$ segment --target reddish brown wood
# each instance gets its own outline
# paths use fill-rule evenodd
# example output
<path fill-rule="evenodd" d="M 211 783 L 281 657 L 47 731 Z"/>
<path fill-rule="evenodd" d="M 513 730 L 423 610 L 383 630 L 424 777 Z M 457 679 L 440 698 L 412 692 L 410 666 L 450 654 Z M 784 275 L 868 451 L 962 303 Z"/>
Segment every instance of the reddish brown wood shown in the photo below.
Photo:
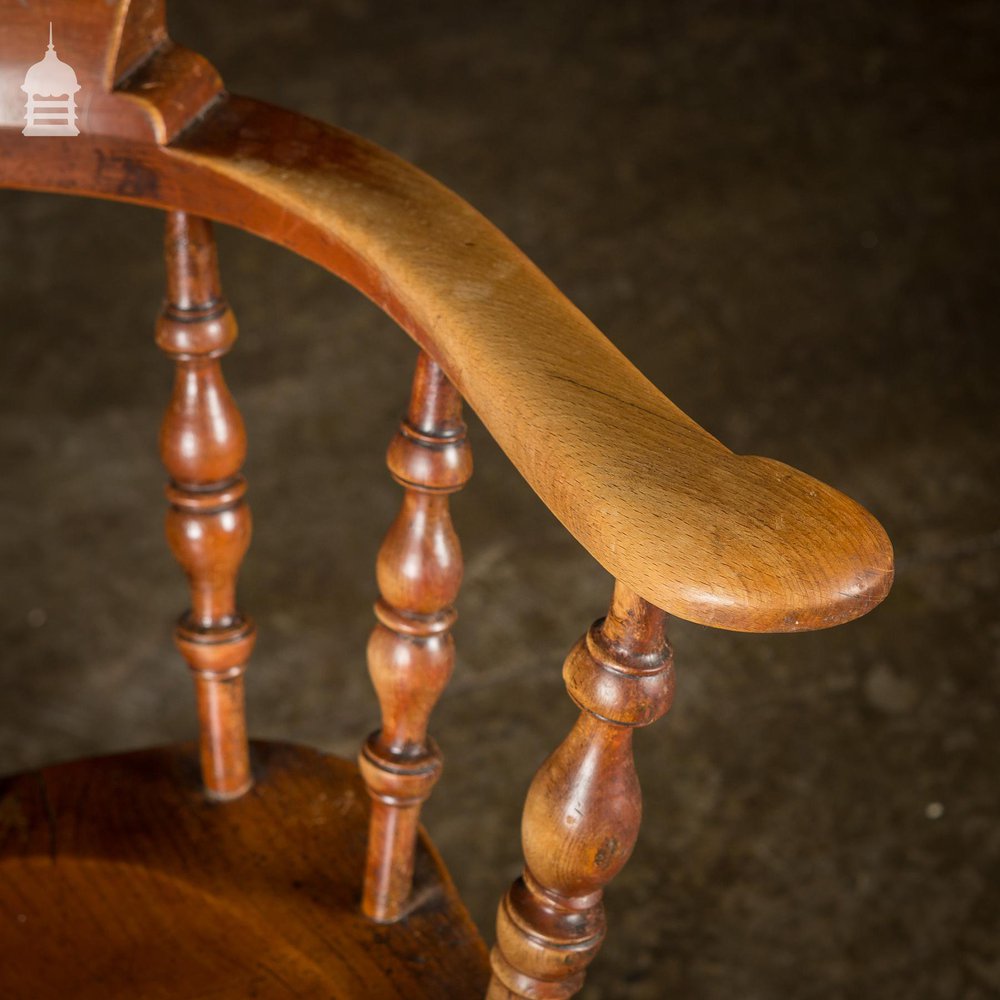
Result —
<path fill-rule="evenodd" d="M 665 615 L 618 582 L 607 618 L 597 622 L 569 654 L 563 670 L 568 691 L 583 711 L 568 738 L 541 766 L 529 790 L 522 823 L 525 870 L 503 899 L 497 918 L 497 943 L 491 955 L 493 974 L 487 1000 L 522 998 L 563 1000 L 576 994 L 605 934 L 603 889 L 625 864 L 634 847 L 641 816 L 641 796 L 632 756 L 632 731 L 661 717 L 671 705 L 674 684 L 672 653 L 664 632 Z"/>
<path fill-rule="evenodd" d="M 437 1000 L 482 997 L 489 975 L 487 951 L 432 845 L 422 833 L 418 838 L 416 890 L 424 905 L 394 926 L 375 925 L 358 911 L 368 820 L 368 797 L 354 765 L 307 748 L 254 742 L 251 755 L 257 782 L 248 794 L 224 805 L 204 800 L 198 780 L 198 749 L 193 744 L 60 765 L 0 783 L 0 995 L 6 1000 L 191 1000 L 238 1000 L 300 997 L 309 1000 Z"/>
<path fill-rule="evenodd" d="M 368 643 L 368 666 L 382 709 L 382 725 L 364 744 L 359 761 L 373 802 L 363 903 L 364 913 L 381 922 L 397 920 L 407 909 L 412 878 L 414 846 L 420 807 L 440 777 L 441 753 L 427 734 L 428 718 L 453 669 L 455 644 L 449 631 L 457 615 L 453 606 L 462 579 L 462 552 L 450 517 L 448 496 L 465 485 L 472 473 L 471 453 L 461 415 L 462 400 L 436 363 L 423 353 L 419 355 L 408 412 L 389 448 L 386 462 L 395 480 L 405 489 L 402 507 L 383 541 L 376 564 L 380 598 L 374 607 L 378 621 Z"/>
<path fill-rule="evenodd" d="M 167 297 L 157 324 L 156 343 L 176 361 L 175 388 L 160 431 L 161 456 L 169 474 L 166 532 L 171 549 L 189 578 L 192 607 L 182 615 L 175 632 L 176 642 L 194 674 L 199 711 L 202 770 L 206 792 L 217 799 L 231 798 L 244 793 L 251 783 L 243 702 L 243 673 L 256 636 L 253 623 L 237 611 L 235 589 L 238 570 L 251 538 L 251 517 L 245 498 L 246 484 L 240 473 L 247 449 L 243 422 L 223 378 L 219 361 L 238 335 L 235 320 L 221 292 L 211 225 L 206 219 L 172 211 L 166 225 Z"/>

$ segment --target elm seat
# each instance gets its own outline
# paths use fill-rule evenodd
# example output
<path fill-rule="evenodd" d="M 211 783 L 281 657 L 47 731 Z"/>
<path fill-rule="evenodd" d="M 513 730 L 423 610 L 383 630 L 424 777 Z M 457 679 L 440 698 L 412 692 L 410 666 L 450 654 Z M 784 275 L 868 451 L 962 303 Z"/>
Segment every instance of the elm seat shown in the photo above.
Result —
<path fill-rule="evenodd" d="M 635 846 L 641 809 L 630 734 L 666 714 L 673 696 L 673 656 L 665 631 L 667 614 L 719 628 L 757 632 L 820 629 L 858 618 L 884 598 L 892 582 L 892 546 L 874 517 L 840 492 L 778 461 L 734 454 L 671 403 L 506 238 L 462 200 L 411 165 L 355 135 L 260 102 L 230 95 L 208 62 L 168 39 L 161 0 L 54 0 L 43 24 L 36 6 L 0 0 L 5 36 L 2 78 L 13 79 L 38 60 L 49 16 L 58 24 L 60 50 L 79 80 L 79 135 L 24 138 L 22 109 L 0 101 L 0 182 L 3 186 L 119 200 L 164 209 L 167 292 L 155 334 L 177 373 L 159 439 L 168 478 L 167 539 L 190 584 L 190 606 L 175 628 L 175 641 L 193 673 L 199 713 L 199 744 L 65 765 L 8 781 L 0 799 L 0 937 L 6 981 L 22 996 L 259 996 L 569 998 L 578 992 L 605 933 L 602 893 Z M 236 575 L 250 540 L 243 421 L 223 378 L 221 360 L 236 340 L 237 326 L 219 283 L 211 220 L 238 226 L 311 259 L 356 287 L 398 322 L 421 348 L 407 411 L 388 449 L 387 465 L 404 498 L 376 559 L 378 597 L 367 660 L 383 716 L 353 766 L 301 748 L 247 744 L 242 683 L 257 631 L 236 602 Z M 610 607 L 568 654 L 563 677 L 581 715 L 571 732 L 540 769 L 528 794 L 522 829 L 526 869 L 501 900 L 490 957 L 417 821 L 442 767 L 427 721 L 454 665 L 453 623 L 463 564 L 448 501 L 472 476 L 472 458 L 462 418 L 463 400 L 470 403 L 521 474 L 580 544 L 616 579 Z"/>
<path fill-rule="evenodd" d="M 365 919 L 358 908 L 366 845 L 367 794 L 354 766 L 304 747 L 254 742 L 251 757 L 257 783 L 252 791 L 224 807 L 207 801 L 201 792 L 195 745 L 141 751 L 47 768 L 0 784 L 0 883 L 4 905 L 0 920 L 3 996 L 12 998 L 213 997 L 367 997 L 378 1000 L 481 995 L 488 979 L 487 951 L 432 846 L 423 836 L 419 842 L 416 889 L 420 904 L 409 919 L 385 927 Z M 104 909 L 86 921 L 90 898 L 113 906 L 112 920 Z"/>

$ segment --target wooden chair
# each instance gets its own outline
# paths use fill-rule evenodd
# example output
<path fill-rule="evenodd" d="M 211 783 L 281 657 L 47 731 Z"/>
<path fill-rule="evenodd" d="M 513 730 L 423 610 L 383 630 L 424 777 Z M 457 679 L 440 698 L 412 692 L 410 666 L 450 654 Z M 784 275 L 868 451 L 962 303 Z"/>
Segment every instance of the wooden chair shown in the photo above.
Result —
<path fill-rule="evenodd" d="M 630 749 L 633 729 L 657 721 L 672 703 L 673 663 L 664 628 L 667 613 L 714 627 L 755 632 L 820 629 L 861 616 L 886 596 L 892 577 L 892 548 L 876 519 L 841 493 L 777 461 L 733 454 L 673 405 L 494 227 L 448 190 L 397 157 L 342 130 L 228 92 L 206 60 L 170 42 L 158 0 L 54 0 L 45 10 L 4 0 L 3 80 L 15 87 L 42 54 L 53 20 L 55 57 L 75 74 L 78 135 L 26 135 L 21 103 L 1 101 L 0 166 L 4 186 L 98 197 L 158 207 L 166 212 L 167 293 L 155 337 L 176 367 L 176 384 L 161 430 L 162 457 L 168 474 L 167 540 L 190 581 L 191 607 L 176 625 L 176 642 L 193 673 L 200 715 L 200 747 L 177 746 L 54 767 L 6 781 L 0 805 L 0 993 L 5 997 L 162 997 L 567 998 L 578 992 L 605 933 L 601 893 L 628 858 L 637 836 L 641 801 Z M 422 349 L 406 414 L 387 453 L 403 502 L 376 559 L 379 599 L 367 654 L 383 722 L 362 747 L 358 766 L 298 747 L 246 742 L 242 680 L 256 632 L 235 601 L 236 575 L 250 539 L 242 423 L 219 366 L 236 337 L 236 323 L 220 289 L 210 219 L 234 225 L 282 245 L 349 281 L 395 319 Z M 473 465 L 461 415 L 463 397 L 562 524 L 616 580 L 609 611 L 568 654 L 563 676 L 580 718 L 530 786 L 522 828 L 525 871 L 502 899 L 491 958 L 417 821 L 442 766 L 427 720 L 452 670 L 454 606 L 462 574 L 461 552 L 449 515 L 449 496 L 468 482 Z M 33 115 L 45 110 L 43 93 L 30 96 Z"/>

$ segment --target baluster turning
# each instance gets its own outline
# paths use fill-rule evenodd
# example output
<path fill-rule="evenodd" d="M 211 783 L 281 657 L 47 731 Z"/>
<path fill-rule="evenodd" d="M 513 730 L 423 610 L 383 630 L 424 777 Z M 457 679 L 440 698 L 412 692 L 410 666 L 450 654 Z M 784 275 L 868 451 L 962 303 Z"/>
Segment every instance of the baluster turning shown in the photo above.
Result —
<path fill-rule="evenodd" d="M 487 1000 L 522 998 L 565 1000 L 581 989 L 587 967 L 599 949 L 605 933 L 603 889 L 627 862 L 636 841 L 641 817 L 641 796 L 632 755 L 632 729 L 649 724 L 667 712 L 673 697 L 672 653 L 664 632 L 665 614 L 617 582 L 608 617 L 595 623 L 569 654 L 563 672 L 569 693 L 583 711 L 567 739 L 539 768 L 528 793 L 522 823 L 525 870 L 501 901 L 497 923 L 497 943 L 491 955 L 493 974 Z"/>
<path fill-rule="evenodd" d="M 180 617 L 174 637 L 194 676 L 199 711 L 202 776 L 207 795 L 223 800 L 241 795 L 251 784 L 244 710 L 243 673 L 256 636 L 253 623 L 237 611 L 235 593 L 237 572 L 250 541 L 251 517 L 245 498 L 246 483 L 240 472 L 247 451 L 243 421 L 222 376 L 219 358 L 228 351 L 238 335 L 235 319 L 220 290 L 214 239 L 209 221 L 181 212 L 170 212 L 166 224 L 167 297 L 156 327 L 156 342 L 176 363 L 175 389 L 160 429 L 161 457 L 168 473 L 166 532 L 172 552 L 184 570 L 190 583 L 191 608 Z"/>
<path fill-rule="evenodd" d="M 448 495 L 460 489 L 472 475 L 472 459 L 461 414 L 462 399 L 437 364 L 422 352 L 417 364 L 408 412 L 388 449 L 387 464 L 394 479 L 405 489 L 402 505 L 379 550 L 376 572 L 380 596 L 375 607 L 377 622 L 368 644 L 368 666 L 380 703 L 383 724 L 363 745 L 359 764 L 373 802 L 362 905 L 369 918 L 388 923 L 403 916 L 411 891 L 419 810 L 440 775 L 441 753 L 427 734 L 428 717 L 452 673 L 455 643 L 449 631 L 457 616 L 453 607 L 462 577 L 461 548 L 450 517 Z"/>

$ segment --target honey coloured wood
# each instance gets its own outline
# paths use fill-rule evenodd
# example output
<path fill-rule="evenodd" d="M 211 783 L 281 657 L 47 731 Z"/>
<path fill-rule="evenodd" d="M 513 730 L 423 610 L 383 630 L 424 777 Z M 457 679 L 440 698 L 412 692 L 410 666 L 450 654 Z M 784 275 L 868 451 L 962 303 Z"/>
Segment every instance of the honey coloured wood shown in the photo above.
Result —
<path fill-rule="evenodd" d="M 621 869 L 633 851 L 641 818 L 641 796 L 632 755 L 632 729 L 650 724 L 668 711 L 674 693 L 673 656 L 664 631 L 665 615 L 618 582 L 608 616 L 596 623 L 569 654 L 563 670 L 567 689 L 582 711 L 570 735 L 538 770 L 528 793 L 521 827 L 526 869 L 501 902 L 497 920 L 497 942 L 491 957 L 493 973 L 487 1000 L 525 999 L 564 1000 L 577 994 L 606 933 L 602 890 Z"/>
<path fill-rule="evenodd" d="M 402 506 L 384 540 L 377 559 L 377 578 L 381 595 L 376 606 L 377 623 L 368 642 L 369 669 L 382 709 L 382 727 L 370 736 L 361 750 L 360 767 L 373 801 L 362 909 L 372 918 L 385 922 L 399 919 L 409 906 L 419 809 L 438 779 L 442 766 L 440 750 L 427 735 L 428 718 L 454 667 L 454 642 L 449 630 L 457 615 L 453 606 L 462 578 L 461 548 L 450 518 L 449 497 L 467 482 L 472 472 L 471 453 L 461 415 L 461 399 L 438 365 L 422 351 L 418 360 L 408 412 L 388 449 L 387 462 L 394 479 L 405 490 Z"/>
<path fill-rule="evenodd" d="M 238 333 L 231 309 L 221 294 L 211 223 L 182 212 L 170 212 L 166 221 L 167 298 L 157 324 L 156 341 L 176 363 L 175 387 L 159 434 L 162 458 L 169 475 L 166 537 L 190 584 L 191 607 L 179 620 L 174 639 L 193 672 L 200 723 L 202 772 L 206 790 L 215 798 L 230 798 L 244 793 L 250 784 L 242 676 L 255 639 L 254 623 L 236 610 L 236 576 L 250 540 L 251 521 L 241 469 L 247 449 L 243 422 L 222 376 L 219 358 L 230 348 Z"/>
<path fill-rule="evenodd" d="M 395 319 L 437 362 L 542 500 L 595 559 L 649 602 L 674 615 L 712 626 L 749 631 L 794 631 L 828 627 L 865 614 L 886 595 L 892 580 L 892 549 L 878 521 L 851 499 L 809 476 L 773 460 L 734 454 L 670 402 L 497 230 L 454 194 L 401 159 L 345 131 L 254 101 L 225 94 L 202 59 L 170 43 L 157 28 L 158 4 L 120 0 L 117 42 L 99 39 L 105 65 L 124 67 L 119 49 L 128 41 L 130 70 L 96 79 L 102 113 L 91 122 L 82 112 L 73 157 L 64 157 L 54 143 L 27 142 L 13 126 L 0 129 L 0 165 L 3 185 L 92 195 L 187 211 L 239 226 L 309 257 L 356 286 Z M 5 60 L 33 60 L 23 11 L 17 14 Z M 87 0 L 66 9 L 67 32 L 95 3 Z"/>

